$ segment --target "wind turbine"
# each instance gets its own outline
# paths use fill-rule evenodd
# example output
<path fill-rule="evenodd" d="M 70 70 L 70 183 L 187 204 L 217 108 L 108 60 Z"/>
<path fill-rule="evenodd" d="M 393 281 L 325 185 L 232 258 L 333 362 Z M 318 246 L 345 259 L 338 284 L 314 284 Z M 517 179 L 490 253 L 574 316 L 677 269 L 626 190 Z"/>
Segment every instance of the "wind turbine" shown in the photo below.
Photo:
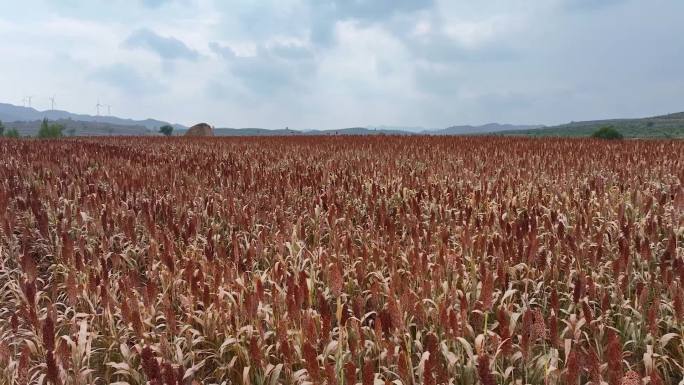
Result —
<path fill-rule="evenodd" d="M 51 110 L 54 111 L 55 103 L 55 95 L 51 96 L 53 97 L 49 97 L 49 99 L 51 103 Z"/>
<path fill-rule="evenodd" d="M 106 105 L 107 109 L 107 115 L 110 116 L 111 116 L 111 105 L 108 104 Z"/>
<path fill-rule="evenodd" d="M 99 100 L 98 100 L 96 105 L 97 115 L 98 116 L 100 116 L 100 107 L 104 106 L 102 104 L 101 105 Z"/>
<path fill-rule="evenodd" d="M 32 102 L 33 96 L 27 96 L 26 98 L 28 101 L 28 107 L 31 108 L 32 106 Z"/>

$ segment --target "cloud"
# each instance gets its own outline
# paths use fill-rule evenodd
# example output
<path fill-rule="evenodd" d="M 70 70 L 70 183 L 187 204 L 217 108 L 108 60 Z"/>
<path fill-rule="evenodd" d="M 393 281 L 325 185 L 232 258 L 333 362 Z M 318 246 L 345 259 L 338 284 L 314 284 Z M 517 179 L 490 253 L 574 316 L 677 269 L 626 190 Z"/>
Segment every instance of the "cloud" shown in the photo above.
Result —
<path fill-rule="evenodd" d="M 338 22 L 349 21 L 356 21 L 366 24 L 381 23 L 398 15 L 412 13 L 431 8 L 435 0 L 307 0 L 312 14 L 310 29 L 310 40 L 320 46 L 329 46 L 335 43 L 335 27 Z"/>
<path fill-rule="evenodd" d="M 165 88 L 160 82 L 150 76 L 146 76 L 140 73 L 133 68 L 125 64 L 119 63 L 98 68 L 91 72 L 89 78 L 93 80 L 109 86 L 127 94 L 151 94 L 163 91 Z"/>
<path fill-rule="evenodd" d="M 680 110 L 684 94 L 684 80 L 677 65 L 684 60 L 684 25 L 680 21 L 684 3 L 680 0 L 660 0 L 647 4 L 632 0 L 491 0 L 484 2 L 440 0 L 150 0 L 96 2 L 84 0 L 29 0 L 0 2 L 0 56 L 12 59 L 0 62 L 5 87 L 0 87 L 0 100 L 18 102 L 27 94 L 47 103 L 47 96 L 57 93 L 61 109 L 89 111 L 97 97 L 117 107 L 116 114 L 134 117 L 152 116 L 187 123 L 207 120 L 217 125 L 282 127 L 340 127 L 358 125 L 422 125 L 428 127 L 484 123 L 494 120 L 550 124 L 573 120 L 658 114 Z"/>
<path fill-rule="evenodd" d="M 197 51 L 190 48 L 183 42 L 173 37 L 163 37 L 146 28 L 141 28 L 133 32 L 124 42 L 124 46 L 130 48 L 138 48 L 147 50 L 153 52 L 163 59 L 168 60 L 184 59 L 189 60 L 194 60 L 198 59 L 199 55 Z"/>
<path fill-rule="evenodd" d="M 147 7 L 155 8 L 159 7 L 168 3 L 170 3 L 174 0 L 141 0 L 142 4 Z"/>
<path fill-rule="evenodd" d="M 230 47 L 226 45 L 222 45 L 216 42 L 210 42 L 209 46 L 212 51 L 216 54 L 225 59 L 233 59 L 237 56 L 236 55 L 235 51 Z"/>
<path fill-rule="evenodd" d="M 354 19 L 373 21 L 383 20 L 399 13 L 409 13 L 429 8 L 433 6 L 434 0 L 326 0 L 310 0 L 313 7 L 318 11 L 325 10 L 333 14 L 337 20 Z"/>
<path fill-rule="evenodd" d="M 258 94 L 266 94 L 279 91 L 287 87 L 298 89 L 304 88 L 306 78 L 315 73 L 317 67 L 314 54 L 310 48 L 304 45 L 291 42 L 275 42 L 259 45 L 253 55 L 243 56 L 238 56 L 231 47 L 213 41 L 209 47 L 225 61 L 231 74 L 237 79 L 248 89 Z"/>
<path fill-rule="evenodd" d="M 590 10 L 606 8 L 612 6 L 626 3 L 630 0 L 562 0 L 562 3 L 565 8 L 571 10 Z"/>
<path fill-rule="evenodd" d="M 268 54 L 286 61 L 302 61 L 309 60 L 313 58 L 313 53 L 311 49 L 305 46 L 291 43 L 278 43 L 273 45 L 268 48 Z"/>
<path fill-rule="evenodd" d="M 498 42 L 489 42 L 471 46 L 466 45 L 461 42 L 443 34 L 438 34 L 428 37 L 413 39 L 406 39 L 404 42 L 406 46 L 413 54 L 416 58 L 420 58 L 426 61 L 436 63 L 478 62 L 495 61 L 505 61 L 514 59 L 516 55 L 515 51 L 504 43 Z"/>
<path fill-rule="evenodd" d="M 433 13 L 423 14 L 418 17 L 404 18 L 392 21 L 387 27 L 388 31 L 403 44 L 416 60 L 434 63 L 446 63 L 508 61 L 514 59 L 517 55 L 515 43 L 521 32 L 525 30 L 529 22 L 529 18 L 508 14 L 500 14 L 469 16 L 465 13 L 443 14 Z"/>

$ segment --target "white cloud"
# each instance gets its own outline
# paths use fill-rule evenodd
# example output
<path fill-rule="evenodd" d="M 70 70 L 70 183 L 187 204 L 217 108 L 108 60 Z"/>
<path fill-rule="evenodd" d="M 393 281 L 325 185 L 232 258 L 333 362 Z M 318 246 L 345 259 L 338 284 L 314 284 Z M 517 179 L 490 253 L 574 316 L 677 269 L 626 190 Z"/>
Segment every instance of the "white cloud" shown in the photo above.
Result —
<path fill-rule="evenodd" d="M 484 123 L 492 120 L 537 123 L 551 123 L 589 118 L 656 114 L 678 110 L 684 95 L 684 80 L 677 65 L 684 60 L 684 24 L 679 20 L 684 4 L 677 0 L 661 0 L 647 5 L 631 0 L 611 0 L 599 6 L 587 0 L 496 0 L 481 2 L 458 0 L 393 1 L 299 0 L 146 0 L 97 2 L 81 0 L 28 0 L 0 4 L 0 71 L 3 75 L 0 101 L 18 103 L 25 95 L 34 95 L 37 107 L 46 108 L 48 95 L 57 94 L 59 106 L 78 112 L 92 113 L 97 99 L 112 105 L 115 113 L 136 118 L 155 117 L 188 124 L 205 120 L 219 126 L 242 126 L 330 128 L 370 124 L 444 126 L 460 123 Z"/>
<path fill-rule="evenodd" d="M 171 36 L 162 36 L 147 28 L 141 28 L 134 31 L 123 43 L 126 48 L 137 48 L 147 50 L 156 54 L 164 60 L 172 60 L 181 59 L 194 60 L 198 59 L 199 55 L 197 51 L 189 47 L 183 41 Z"/>
<path fill-rule="evenodd" d="M 473 21 L 460 21 L 456 20 L 445 24 L 444 31 L 445 35 L 466 47 L 470 48 L 474 48 L 487 43 L 500 39 L 506 34 L 510 33 L 514 23 L 510 17 L 502 16 L 497 16 L 489 18 Z"/>

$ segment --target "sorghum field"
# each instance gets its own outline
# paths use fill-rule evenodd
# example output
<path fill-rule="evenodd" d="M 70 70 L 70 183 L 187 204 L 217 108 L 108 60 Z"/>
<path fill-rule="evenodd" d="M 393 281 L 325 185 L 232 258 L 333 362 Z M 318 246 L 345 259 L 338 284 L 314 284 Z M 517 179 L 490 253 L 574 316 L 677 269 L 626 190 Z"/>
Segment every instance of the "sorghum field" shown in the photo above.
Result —
<path fill-rule="evenodd" d="M 127 138 L 0 141 L 0 384 L 386 384 L 682 384 L 684 365 L 684 141 L 617 141 L 468 137 L 275 137 L 271 138 Z"/>

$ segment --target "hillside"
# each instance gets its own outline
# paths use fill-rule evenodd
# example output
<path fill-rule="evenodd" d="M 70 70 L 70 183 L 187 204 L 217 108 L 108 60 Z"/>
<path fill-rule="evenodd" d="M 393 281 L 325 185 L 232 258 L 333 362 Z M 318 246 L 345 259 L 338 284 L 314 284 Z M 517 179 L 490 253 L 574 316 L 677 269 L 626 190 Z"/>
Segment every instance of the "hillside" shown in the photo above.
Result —
<path fill-rule="evenodd" d="M 573 122 L 557 126 L 521 125 L 492 123 L 479 126 L 467 125 L 456 125 L 441 129 L 425 129 L 421 127 L 379 126 L 355 127 L 336 129 L 313 129 L 309 130 L 250 128 L 215 128 L 215 136 L 283 136 L 340 135 L 506 135 L 541 137 L 549 136 L 566 137 L 589 137 L 598 129 L 605 126 L 612 126 L 627 138 L 684 138 L 684 111 L 666 115 L 634 119 L 611 119 Z M 43 118 L 58 122 L 66 127 L 64 135 L 87 136 L 140 135 L 156 135 L 159 127 L 169 123 L 154 119 L 137 120 L 108 116 L 96 116 L 77 114 L 59 110 L 39 111 L 33 108 L 22 107 L 0 102 L 0 120 L 9 128 L 16 128 L 22 136 L 35 135 Z M 174 124 L 174 135 L 183 135 L 188 128 L 182 125 Z"/>
<path fill-rule="evenodd" d="M 249 128 L 218 128 L 214 129 L 214 136 L 302 136 L 325 135 L 409 135 L 414 133 L 405 131 L 385 129 L 374 129 L 362 127 L 354 127 L 350 128 L 321 130 L 309 130 L 279 129 Z M 180 130 L 175 134 L 182 135 L 186 130 Z"/>
<path fill-rule="evenodd" d="M 370 125 L 365 127 L 370 130 L 379 130 L 386 131 L 384 130 L 394 131 L 399 131 L 415 133 L 419 133 L 427 131 L 432 131 L 436 129 L 432 128 L 427 128 L 420 126 L 401 126 L 379 125 Z"/>
<path fill-rule="evenodd" d="M 145 136 L 157 133 L 141 125 L 122 125 L 99 122 L 89 122 L 66 119 L 60 119 L 50 122 L 63 125 L 65 128 L 63 135 L 68 136 Z M 42 120 L 35 120 L 33 121 L 24 121 L 3 123 L 7 129 L 15 129 L 19 132 L 20 136 L 36 136 L 39 130 Z"/>
<path fill-rule="evenodd" d="M 22 121 L 26 122 L 42 120 L 43 118 L 47 118 L 52 121 L 61 120 L 70 120 L 84 122 L 94 122 L 98 123 L 109 124 L 115 127 L 122 126 L 141 126 L 156 131 L 160 127 L 170 123 L 154 119 L 137 120 L 120 118 L 113 116 L 97 116 L 82 114 L 77 114 L 66 111 L 58 110 L 52 110 L 40 111 L 33 108 L 20 106 L 4 103 L 0 103 L 0 121 L 7 122 L 15 122 Z M 185 128 L 181 125 L 172 125 L 177 129 Z"/>
<path fill-rule="evenodd" d="M 646 118 L 630 119 L 615 119 L 573 122 L 566 124 L 538 129 L 528 130 L 518 130 L 505 132 L 501 135 L 518 135 L 538 137 L 550 136 L 565 137 L 585 137 L 590 136 L 598 129 L 605 126 L 612 126 L 626 138 L 659 138 L 663 139 L 674 138 L 684 138 L 684 112 Z"/>
<path fill-rule="evenodd" d="M 544 127 L 540 125 L 519 125 L 505 124 L 491 123 L 486 125 L 478 126 L 467 125 L 457 126 L 452 126 L 447 128 L 436 130 L 427 130 L 422 132 L 423 134 L 436 135 L 463 135 L 500 132 L 518 130 L 535 130 Z"/>
<path fill-rule="evenodd" d="M 353 127 L 349 128 L 336 129 L 324 130 L 316 130 L 308 131 L 304 134 L 309 135 L 412 135 L 413 133 L 405 131 L 396 130 L 388 129 L 371 129 L 363 127 Z"/>
<path fill-rule="evenodd" d="M 16 128 L 22 136 L 37 134 L 41 119 L 45 119 L 62 124 L 66 127 L 65 135 L 85 136 L 138 135 L 152 135 L 157 133 L 160 127 L 170 123 L 154 119 L 136 120 L 109 116 L 97 116 L 78 114 L 60 110 L 52 110 L 40 111 L 34 108 L 18 106 L 6 103 L 0 103 L 0 119 L 8 128 Z M 449 127 L 441 129 L 430 129 L 414 126 L 381 126 L 353 127 L 337 129 L 311 129 L 307 130 L 285 129 L 248 128 L 216 128 L 214 132 L 216 136 L 266 136 L 323 135 L 462 135 L 483 134 L 514 130 L 526 130 L 544 126 L 519 125 L 491 123 L 482 126 L 462 125 Z M 174 136 L 182 135 L 187 131 L 188 127 L 178 124 L 171 124 L 174 128 Z"/>
<path fill-rule="evenodd" d="M 389 126 L 371 127 L 353 127 L 337 129 L 307 130 L 279 129 L 274 130 L 261 128 L 218 128 L 214 130 L 216 136 L 270 136 L 317 135 L 428 135 L 466 135 L 498 132 L 511 130 L 530 129 L 544 126 L 533 126 L 529 125 L 521 126 L 515 125 L 494 123 L 481 126 L 454 126 L 443 129 L 434 129 L 417 131 L 416 128 L 411 129 L 402 127 L 390 128 Z M 185 131 L 180 130 L 179 134 Z"/>
<path fill-rule="evenodd" d="M 282 129 L 272 130 L 260 128 L 217 128 L 213 131 L 215 136 L 280 136 L 299 135 L 303 134 L 301 132 L 294 130 L 290 130 Z"/>

